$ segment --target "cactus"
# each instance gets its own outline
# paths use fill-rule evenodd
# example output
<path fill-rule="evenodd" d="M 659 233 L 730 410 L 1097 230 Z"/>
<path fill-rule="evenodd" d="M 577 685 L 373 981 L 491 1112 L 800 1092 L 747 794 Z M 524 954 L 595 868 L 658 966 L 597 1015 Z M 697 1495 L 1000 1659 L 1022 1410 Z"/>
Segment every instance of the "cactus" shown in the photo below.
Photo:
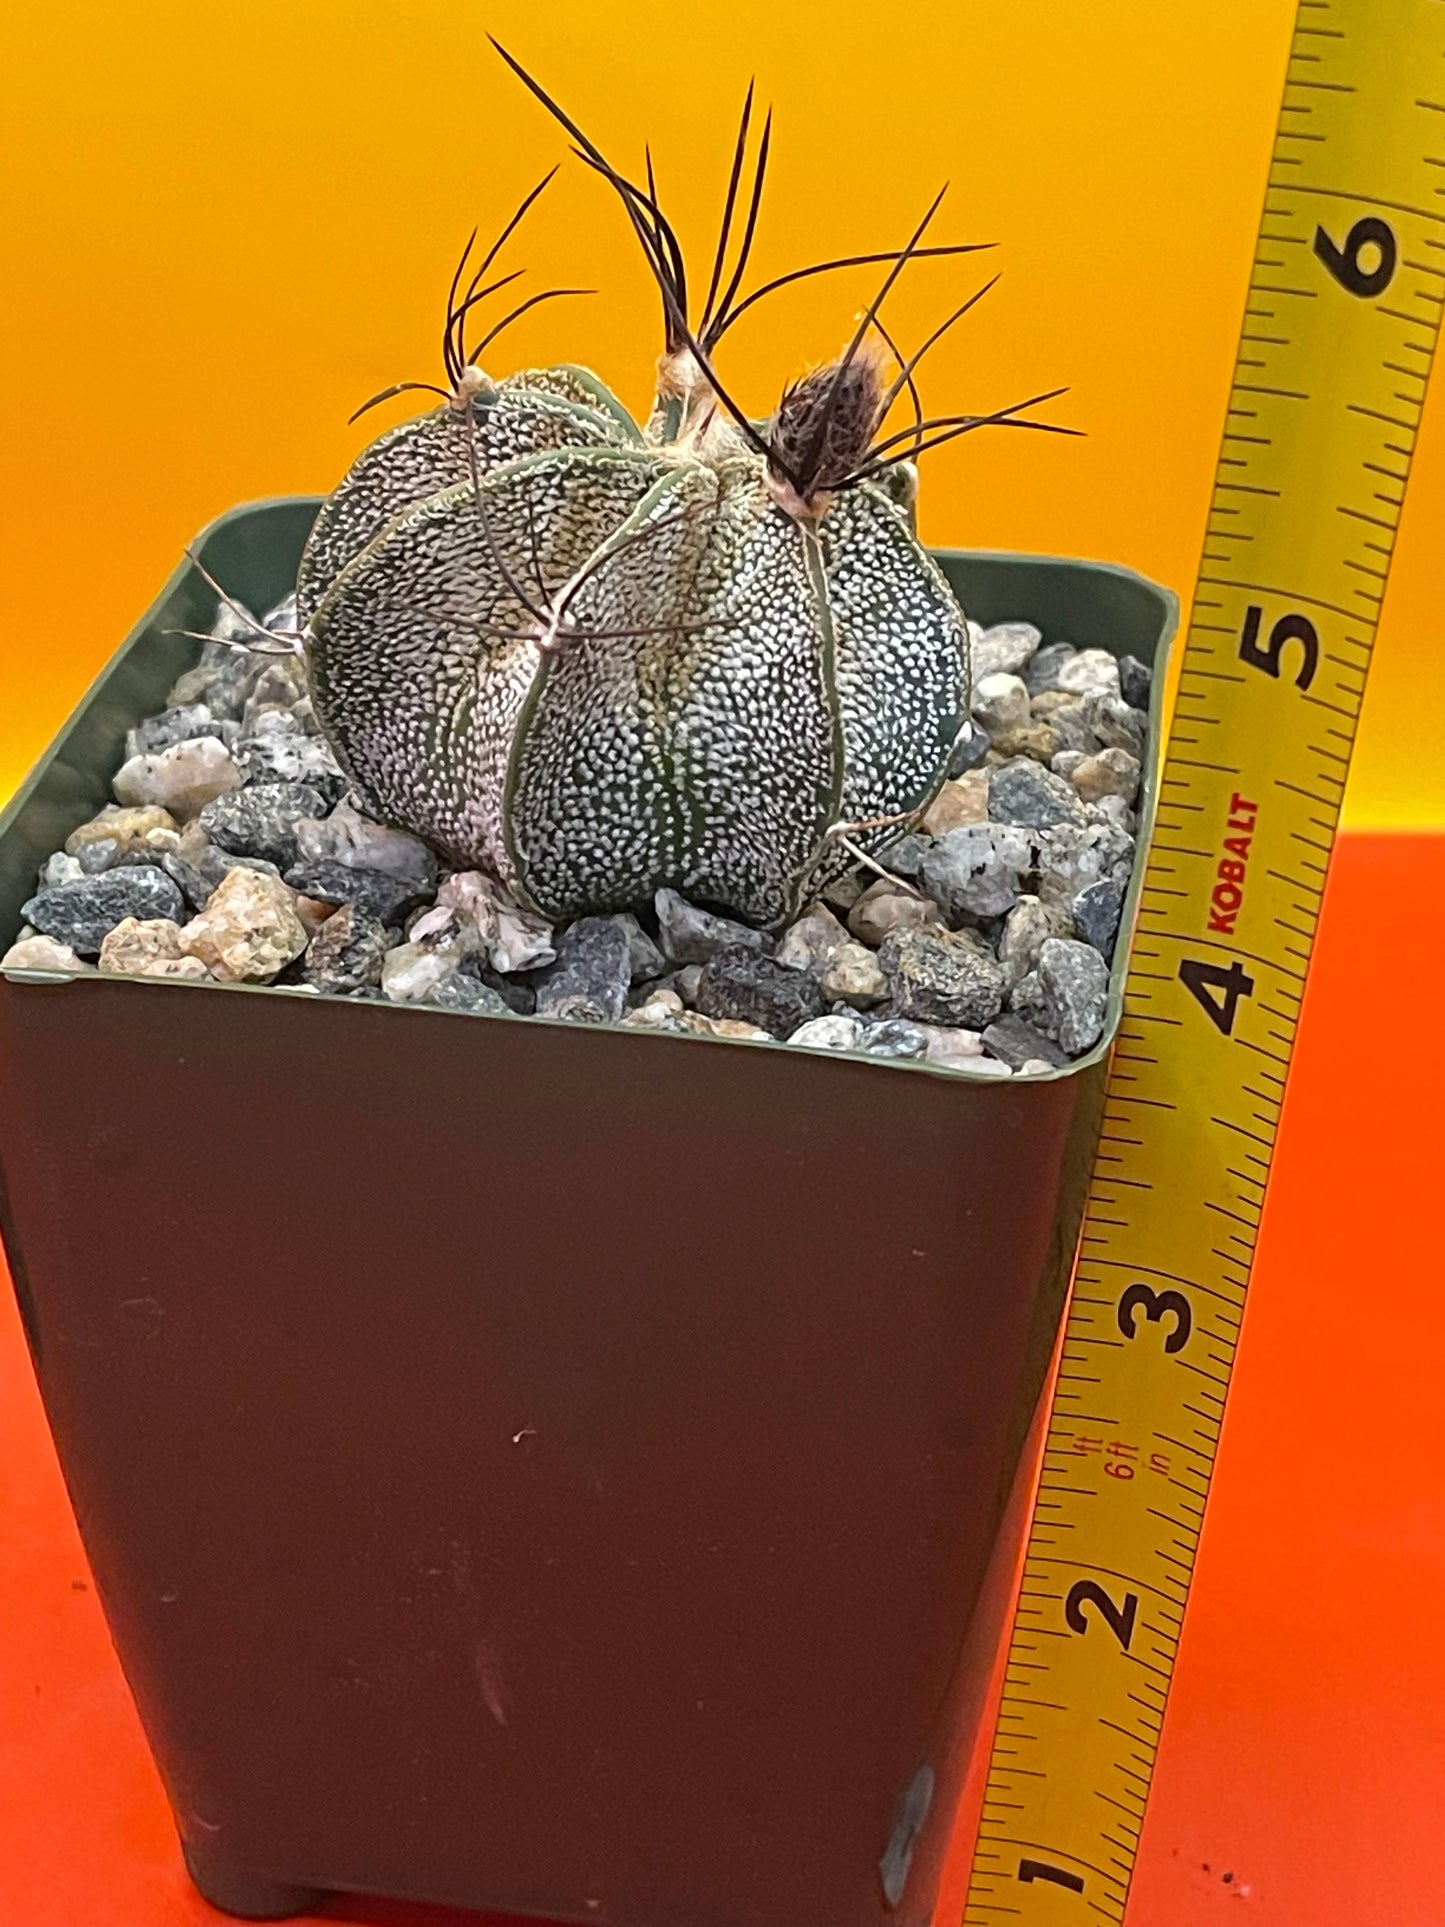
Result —
<path fill-rule="evenodd" d="M 923 418 L 912 371 L 941 328 L 887 387 L 869 342 L 883 297 L 909 260 L 970 250 L 923 246 L 937 199 L 904 249 L 805 268 L 740 298 L 766 168 L 770 122 L 757 148 L 743 240 L 726 272 L 753 102 L 746 99 L 707 303 L 695 332 L 689 323 L 685 259 L 653 191 L 623 178 L 534 81 L 503 54 L 619 197 L 662 292 L 666 337 L 654 410 L 644 430 L 585 369 L 531 370 L 494 382 L 466 349 L 466 316 L 495 287 L 484 274 L 545 181 L 521 205 L 463 293 L 459 265 L 448 301 L 441 405 L 373 442 L 322 508 L 300 569 L 298 603 L 316 714 L 345 770 L 379 817 L 422 836 L 454 864 L 487 871 L 529 905 L 556 919 L 636 905 L 666 886 L 767 927 L 790 918 L 831 879 L 917 818 L 940 789 L 969 707 L 967 626 L 948 584 L 913 532 L 914 454 L 986 422 L 1045 428 L 1019 413 L 1042 395 L 991 416 Z M 888 275 L 841 358 L 789 387 L 767 425 L 750 420 L 718 379 L 712 353 L 741 311 L 784 281 L 864 260 L 887 261 Z M 913 428 L 879 440 L 885 416 L 906 388 L 916 402 Z"/>

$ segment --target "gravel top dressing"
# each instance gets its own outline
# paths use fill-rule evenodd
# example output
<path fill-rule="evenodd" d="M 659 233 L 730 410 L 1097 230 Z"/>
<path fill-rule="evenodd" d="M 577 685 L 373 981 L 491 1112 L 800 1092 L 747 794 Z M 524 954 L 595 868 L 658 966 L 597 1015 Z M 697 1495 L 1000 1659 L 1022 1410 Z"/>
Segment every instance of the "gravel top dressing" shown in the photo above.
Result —
<path fill-rule="evenodd" d="M 248 651 L 244 621 L 223 603 L 197 666 L 180 676 L 163 711 L 132 728 L 109 805 L 45 862 L 4 966 L 240 982 L 505 1017 L 531 1016 L 858 1053 L 994 1078 L 1052 1072 L 1092 1049 L 1103 1031 L 1110 961 L 1136 856 L 1135 805 L 1147 752 L 1149 673 L 1139 662 L 1047 638 L 1026 622 L 971 629 L 972 723 L 954 752 L 953 773 L 912 830 L 835 879 L 799 919 L 771 934 L 664 889 L 625 912 L 547 922 L 479 870 L 447 870 L 422 840 L 374 821 L 353 793 L 320 731 L 300 661 Z M 278 632 L 294 620 L 289 603 L 265 619 Z"/>

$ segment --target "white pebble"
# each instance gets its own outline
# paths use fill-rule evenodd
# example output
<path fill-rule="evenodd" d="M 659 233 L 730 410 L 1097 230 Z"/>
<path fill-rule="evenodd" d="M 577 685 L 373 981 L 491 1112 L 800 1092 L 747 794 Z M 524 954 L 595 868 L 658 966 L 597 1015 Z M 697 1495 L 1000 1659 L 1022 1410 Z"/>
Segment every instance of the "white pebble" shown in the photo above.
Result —
<path fill-rule="evenodd" d="M 815 1049 L 857 1049 L 863 1028 L 857 1018 L 841 1015 L 828 1015 L 807 1021 L 791 1033 L 787 1041 L 792 1044 Z"/>
<path fill-rule="evenodd" d="M 421 943 L 408 942 L 397 946 L 387 953 L 382 965 L 381 985 L 385 995 L 390 1001 L 401 1003 L 424 1002 L 457 969 L 461 953 L 454 950 L 433 948 Z"/>
<path fill-rule="evenodd" d="M 32 934 L 15 941 L 0 959 L 0 968 L 77 970 L 86 967 L 71 947 L 43 934 Z"/>
<path fill-rule="evenodd" d="M 1026 683 L 1016 675 L 998 673 L 989 675 L 974 684 L 972 696 L 972 711 L 975 718 L 992 737 L 1017 729 L 1028 722 L 1030 717 L 1030 700 Z"/>
<path fill-rule="evenodd" d="M 974 1030 L 958 1027 L 920 1025 L 927 1039 L 926 1061 L 942 1067 L 956 1067 L 960 1065 L 970 1065 L 982 1057 L 983 1047 L 981 1034 Z"/>
<path fill-rule="evenodd" d="M 1079 651 L 1059 668 L 1057 675 L 1057 688 L 1078 695 L 1108 695 L 1117 697 L 1121 691 L 1117 659 L 1107 651 L 1095 648 L 1087 648 Z"/>
<path fill-rule="evenodd" d="M 156 805 L 183 820 L 193 817 L 211 800 L 240 787 L 241 775 L 225 744 L 213 736 L 186 739 L 158 753 L 136 755 L 124 763 L 114 778 L 113 792 L 123 805 Z"/>

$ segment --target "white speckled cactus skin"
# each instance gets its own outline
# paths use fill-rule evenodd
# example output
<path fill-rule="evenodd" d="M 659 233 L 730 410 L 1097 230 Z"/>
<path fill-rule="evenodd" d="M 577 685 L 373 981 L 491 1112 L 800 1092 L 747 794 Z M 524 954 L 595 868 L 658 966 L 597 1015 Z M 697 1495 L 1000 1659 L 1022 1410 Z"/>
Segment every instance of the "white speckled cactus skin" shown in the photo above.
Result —
<path fill-rule="evenodd" d="M 309 670 L 317 715 L 354 784 L 382 819 L 421 835 L 458 866 L 486 870 L 552 918 L 622 908 L 668 886 L 767 926 L 788 918 L 850 859 L 833 832 L 856 825 L 863 846 L 885 838 L 936 795 L 967 712 L 967 627 L 948 586 L 887 493 L 865 484 L 810 521 L 779 508 L 761 457 L 722 424 L 671 446 L 650 442 L 613 407 L 595 409 L 514 384 L 478 412 L 474 491 L 465 424 L 443 407 L 369 448 L 323 510 L 303 562 L 298 595 L 310 623 Z"/>

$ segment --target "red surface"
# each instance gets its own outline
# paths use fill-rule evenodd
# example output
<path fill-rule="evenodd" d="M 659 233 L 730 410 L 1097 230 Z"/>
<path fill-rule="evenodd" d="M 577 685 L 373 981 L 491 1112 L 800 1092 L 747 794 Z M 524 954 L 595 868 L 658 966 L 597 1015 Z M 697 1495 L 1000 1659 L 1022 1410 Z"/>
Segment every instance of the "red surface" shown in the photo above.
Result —
<path fill-rule="evenodd" d="M 1440 1927 L 1445 1910 L 1445 1432 L 1438 1389 L 1445 1349 L 1445 1275 L 1436 1214 L 1445 1177 L 1445 1027 L 1436 1019 L 1445 953 L 1445 838 L 1351 838 L 1341 844 L 1333 871 L 1213 1493 L 1127 1927 Z M 188 1888 L 160 1789 L 90 1587 L 8 1291 L 0 1322 L 0 1927 L 215 1927 L 218 1917 Z M 327 1916 L 380 1927 L 462 1927 L 478 1917 L 355 1901 L 334 1904 Z M 957 1921 L 968 1856 L 959 1852 L 940 1921 Z M 1377 1016 L 1385 982 L 1396 985 L 1391 1018 Z"/>

